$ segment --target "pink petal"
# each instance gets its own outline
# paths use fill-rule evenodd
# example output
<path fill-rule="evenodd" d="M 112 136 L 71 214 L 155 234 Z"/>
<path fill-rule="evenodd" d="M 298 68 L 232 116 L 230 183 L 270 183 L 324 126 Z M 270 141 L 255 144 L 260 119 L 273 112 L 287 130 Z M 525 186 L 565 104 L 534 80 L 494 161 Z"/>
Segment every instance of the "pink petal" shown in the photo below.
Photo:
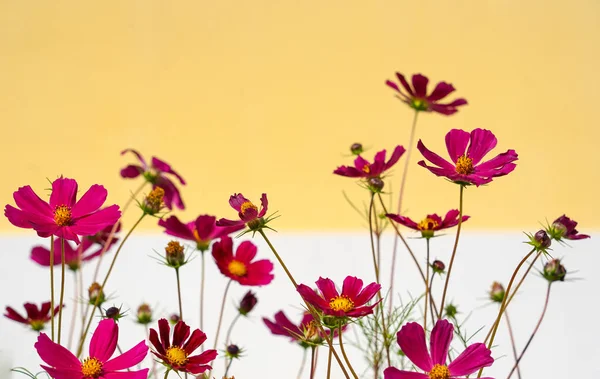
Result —
<path fill-rule="evenodd" d="M 430 340 L 430 346 L 432 363 L 435 364 L 445 365 L 448 352 L 453 336 L 454 329 L 452 324 L 446 320 L 438 320 L 431 333 Z"/>
<path fill-rule="evenodd" d="M 334 298 L 339 296 L 339 294 L 337 290 L 333 281 L 328 278 L 324 278 L 320 277 L 316 282 L 317 287 L 321 292 L 322 293 L 324 298 L 328 301 Z"/>
<path fill-rule="evenodd" d="M 180 321 L 175 325 L 173 335 L 173 341 L 172 345 L 175 346 L 181 347 L 184 341 L 189 337 L 190 333 L 190 328 L 185 322 L 181 321 Z"/>
<path fill-rule="evenodd" d="M 452 84 L 451 84 L 444 82 L 439 82 L 436 86 L 434 90 L 426 99 L 430 102 L 435 102 L 444 98 L 450 94 L 451 93 L 455 91 L 455 89 Z"/>
<path fill-rule="evenodd" d="M 518 154 L 512 149 L 505 152 L 506 153 L 502 153 L 491 159 L 476 166 L 476 172 L 481 171 L 486 171 L 494 169 L 515 161 L 518 160 Z"/>
<path fill-rule="evenodd" d="M 447 133 L 445 139 L 447 150 L 452 161 L 456 164 L 458 157 L 465 155 L 466 149 L 469 142 L 470 134 L 463 130 L 457 129 L 453 129 Z"/>
<path fill-rule="evenodd" d="M 105 363 L 113 354 L 116 348 L 118 337 L 118 325 L 113 319 L 103 319 L 98 325 L 91 338 L 89 349 L 89 356 L 97 359 Z"/>
<path fill-rule="evenodd" d="M 358 170 L 355 167 L 341 166 L 339 167 L 333 171 L 334 174 L 347 177 L 362 177 L 367 175 L 363 172 Z"/>
<path fill-rule="evenodd" d="M 415 230 L 418 230 L 418 224 L 410 218 L 396 214 L 386 214 L 386 218 L 387 217 L 396 222 L 400 224 Z"/>
<path fill-rule="evenodd" d="M 360 306 L 367 303 L 368 302 L 374 297 L 381 288 L 381 285 L 376 283 L 370 283 L 370 284 L 363 288 L 361 292 L 359 294 L 355 299 L 353 299 L 355 306 Z"/>
<path fill-rule="evenodd" d="M 137 177 L 144 172 L 143 168 L 137 165 L 129 165 L 121 169 L 120 173 L 121 177 L 126 178 L 135 178 Z"/>
<path fill-rule="evenodd" d="M 208 363 L 214 360 L 217 356 L 218 355 L 216 350 L 207 350 L 202 353 L 201 354 L 189 357 L 189 359 L 188 363 L 193 365 L 204 364 Z"/>
<path fill-rule="evenodd" d="M 79 218 L 74 221 L 74 225 L 69 228 L 78 235 L 93 235 L 103 230 L 107 225 L 114 225 L 119 219 L 121 215 L 121 212 L 118 205 L 112 205 L 96 212 Z"/>
<path fill-rule="evenodd" d="M 42 228 L 46 228 L 42 230 L 55 230 L 57 226 L 53 218 L 35 213 L 22 211 L 10 205 L 6 205 L 5 210 L 5 215 L 12 224 L 18 227 L 30 229 L 34 229 L 38 231 Z M 53 233 L 49 233 L 47 236 L 51 235 Z"/>
<path fill-rule="evenodd" d="M 43 200 L 34 192 L 30 186 L 25 186 L 20 188 L 12 195 L 15 201 L 17 206 L 24 211 L 45 215 L 49 217 L 53 217 L 53 211 L 47 202 Z"/>
<path fill-rule="evenodd" d="M 452 376 L 465 376 L 473 373 L 481 368 L 491 366 L 495 360 L 491 356 L 491 351 L 482 343 L 476 343 L 471 345 L 458 356 L 455 360 L 451 362 L 448 368 Z"/>
<path fill-rule="evenodd" d="M 247 198 L 245 198 L 241 193 L 239 194 L 234 194 L 230 197 L 229 202 L 230 206 L 236 210 L 236 211 L 240 212 L 242 204 L 249 201 Z"/>
<path fill-rule="evenodd" d="M 428 375 L 421 373 L 399 370 L 393 367 L 389 367 L 384 370 L 384 379 L 428 379 L 429 377 Z"/>
<path fill-rule="evenodd" d="M 149 332 L 149 340 L 152 344 L 158 353 L 163 355 L 167 354 L 164 348 L 159 339 L 158 334 L 155 329 L 151 328 Z"/>
<path fill-rule="evenodd" d="M 183 186 L 186 184 L 185 180 L 174 170 L 172 169 L 170 165 L 156 157 L 152 157 L 152 166 L 158 170 L 162 172 L 171 174 L 175 176 L 180 182 Z"/>
<path fill-rule="evenodd" d="M 171 346 L 170 343 L 170 328 L 169 323 L 166 319 L 162 318 L 158 322 L 160 337 L 162 344 L 162 345 L 165 350 L 169 348 Z"/>
<path fill-rule="evenodd" d="M 448 170 L 455 171 L 455 166 L 450 163 L 435 153 L 426 148 L 420 139 L 417 144 L 417 148 L 421 153 L 424 157 L 426 159 L 435 165 L 444 169 Z"/>
<path fill-rule="evenodd" d="M 103 374 L 103 379 L 147 379 L 149 370 L 148 368 L 137 371 L 114 372 L 107 372 Z"/>
<path fill-rule="evenodd" d="M 58 206 L 64 205 L 72 207 L 74 205 L 75 205 L 78 187 L 76 180 L 61 177 L 55 180 L 52 184 L 52 191 L 50 197 L 50 207 L 53 209 Z"/>
<path fill-rule="evenodd" d="M 271 273 L 273 269 L 273 263 L 266 259 L 264 260 L 259 260 L 248 265 L 248 273 L 246 277 L 246 283 L 241 283 L 247 285 L 266 285 L 270 283 L 274 279 L 274 275 Z"/>
<path fill-rule="evenodd" d="M 385 170 L 389 169 L 399 160 L 406 150 L 403 146 L 398 145 L 394 150 L 389 160 L 385 165 Z"/>
<path fill-rule="evenodd" d="M 196 219 L 195 223 L 195 227 L 197 231 L 198 235 L 201 240 L 209 240 L 213 235 L 215 231 L 216 227 L 216 218 L 213 216 L 205 215 L 201 215 Z"/>
<path fill-rule="evenodd" d="M 316 294 L 314 290 L 307 286 L 303 284 L 298 284 L 297 290 L 302 297 L 309 303 L 313 305 L 322 310 L 329 310 L 329 303 L 320 296 Z"/>
<path fill-rule="evenodd" d="M 403 94 L 402 93 L 399 88 L 397 84 L 389 80 L 386 80 L 385 84 L 401 94 Z"/>
<path fill-rule="evenodd" d="M 244 222 L 240 220 L 233 220 L 222 218 L 216 222 L 216 226 L 223 227 L 229 227 L 234 228 L 238 227 L 242 230 L 245 226 L 245 222 Z"/>
<path fill-rule="evenodd" d="M 183 350 L 189 355 L 194 351 L 202 344 L 206 341 L 207 337 L 205 333 L 198 329 L 195 329 L 188 340 L 183 347 Z"/>
<path fill-rule="evenodd" d="M 72 217 L 77 218 L 82 217 L 98 210 L 104 203 L 107 197 L 107 190 L 101 185 L 96 184 L 91 186 L 88 190 L 79 200 L 72 208 Z"/>
<path fill-rule="evenodd" d="M 432 360 L 427 350 L 425 339 L 425 334 L 422 326 L 414 322 L 410 322 L 401 328 L 397 335 L 398 342 L 402 350 L 405 354 L 414 364 L 425 372 L 429 372 L 433 366 Z"/>
<path fill-rule="evenodd" d="M 429 110 L 433 112 L 439 113 L 445 115 L 451 115 L 459 111 L 458 110 L 458 109 L 454 107 L 446 106 L 448 105 L 442 105 L 437 103 L 433 103 L 429 105 Z"/>
<path fill-rule="evenodd" d="M 28 323 L 27 319 L 22 316 L 15 311 L 12 307 L 7 306 L 6 309 L 6 314 L 4 314 L 4 316 L 14 321 L 26 324 L 28 324 Z"/>
<path fill-rule="evenodd" d="M 165 228 L 165 233 L 170 235 L 184 239 L 193 241 L 195 240 L 195 236 L 187 225 L 182 223 L 176 216 L 172 216 L 165 220 L 159 220 L 158 225 Z"/>
<path fill-rule="evenodd" d="M 497 139 L 491 131 L 483 129 L 477 128 L 472 131 L 470 135 L 471 142 L 468 150 L 467 154 L 472 160 L 473 166 L 477 165 L 485 155 L 495 147 L 497 143 Z"/>
<path fill-rule="evenodd" d="M 412 78 L 412 83 L 414 90 L 415 93 L 415 97 L 420 98 L 426 98 L 427 88 L 428 83 L 429 79 L 421 74 L 415 74 Z"/>
<path fill-rule="evenodd" d="M 81 379 L 82 377 L 81 368 L 75 369 L 67 369 L 63 368 L 57 369 L 51 367 L 40 365 L 50 376 L 51 378 L 58 379 Z"/>
<path fill-rule="evenodd" d="M 261 196 L 261 209 L 259 215 L 258 213 L 258 217 L 263 217 L 266 213 L 268 209 L 268 203 L 267 194 L 265 193 L 264 192 Z"/>
<path fill-rule="evenodd" d="M 355 299 L 360 292 L 363 286 L 363 281 L 356 277 L 352 276 L 348 276 L 344 279 L 342 291 L 342 295 L 344 295 L 351 299 Z"/>
<path fill-rule="evenodd" d="M 355 168 L 361 172 L 365 175 L 367 174 L 364 171 L 365 166 L 369 166 L 371 164 L 361 156 L 360 155 L 356 157 L 354 162 Z"/>
<path fill-rule="evenodd" d="M 142 164 L 144 172 L 146 170 L 147 164 L 146 162 L 140 153 L 133 149 L 125 149 L 119 154 L 123 155 L 127 153 L 128 152 L 130 152 L 135 155 L 141 164 Z"/>
<path fill-rule="evenodd" d="M 75 355 L 74 355 L 64 347 L 53 342 L 50 339 L 45 333 L 40 333 L 34 346 L 42 360 L 49 365 L 58 368 L 76 370 L 80 371 L 81 363 Z"/>
<path fill-rule="evenodd" d="M 159 176 L 153 188 L 157 187 L 161 187 L 165 192 L 164 198 L 163 198 L 165 205 L 168 209 L 173 209 L 173 205 L 182 210 L 186 208 L 185 207 L 179 191 L 173 182 L 169 179 L 163 176 Z"/>
<path fill-rule="evenodd" d="M 107 371 L 114 371 L 126 369 L 134 366 L 141 362 L 146 356 L 148 351 L 145 341 L 142 341 L 129 350 L 118 356 L 108 361 L 103 365 L 103 369 Z"/>
<path fill-rule="evenodd" d="M 243 241 L 236 250 L 235 259 L 248 264 L 253 260 L 257 253 L 257 246 L 250 241 Z"/>
<path fill-rule="evenodd" d="M 397 72 L 396 75 L 398 79 L 404 88 L 408 93 L 411 97 L 415 97 L 415 94 L 405 78 L 402 74 Z"/>
<path fill-rule="evenodd" d="M 428 169 L 431 172 L 437 176 L 441 176 L 449 178 L 451 180 L 453 180 L 459 176 L 455 171 L 456 170 L 450 170 L 448 169 L 429 166 L 424 162 L 426 161 L 419 161 L 417 164 Z"/>
<path fill-rule="evenodd" d="M 37 247 L 32 248 L 31 252 L 30 257 L 33 261 L 43 266 L 50 266 L 50 251 L 46 248 L 39 246 L 35 246 Z M 61 264 L 60 259 L 60 252 L 57 253 L 59 254 L 55 254 L 54 265 L 58 265 Z"/>

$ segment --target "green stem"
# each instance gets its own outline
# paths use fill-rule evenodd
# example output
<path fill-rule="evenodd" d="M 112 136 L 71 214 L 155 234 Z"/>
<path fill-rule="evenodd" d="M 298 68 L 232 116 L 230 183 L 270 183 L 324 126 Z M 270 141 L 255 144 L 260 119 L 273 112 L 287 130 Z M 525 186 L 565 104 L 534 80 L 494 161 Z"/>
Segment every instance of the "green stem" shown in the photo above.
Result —
<path fill-rule="evenodd" d="M 230 279 L 227 284 L 224 292 L 218 321 L 217 328 L 215 335 L 215 341 L 213 347 L 215 350 L 218 344 L 218 339 L 220 332 L 221 327 L 223 318 L 225 305 L 228 292 L 229 288 L 231 284 L 232 280 Z"/>
<path fill-rule="evenodd" d="M 54 293 L 54 235 L 51 235 L 50 242 L 51 247 L 50 248 L 50 278 L 51 300 L 51 312 L 50 310 L 51 318 L 51 338 L 54 343 L 55 337 L 54 313 L 55 308 Z"/>
<path fill-rule="evenodd" d="M 238 313 L 234 318 L 231 323 L 227 331 L 226 336 L 226 341 L 225 339 L 226 345 L 229 345 L 229 343 L 232 331 L 234 326 L 237 322 L 239 319 L 241 315 L 241 313 Z"/>
<path fill-rule="evenodd" d="M 177 289 L 178 296 L 179 310 L 179 314 L 180 320 L 184 321 L 182 306 L 182 298 L 180 282 L 179 268 L 177 268 L 175 269 L 176 273 Z"/>
<path fill-rule="evenodd" d="M 58 328 L 58 337 L 57 342 L 60 346 L 61 342 L 62 320 L 63 306 L 64 300 L 65 278 L 65 242 L 64 237 L 61 241 L 61 285 L 59 305 Z"/>
<path fill-rule="evenodd" d="M 338 334 L 340 349 L 347 365 L 348 367 L 355 379 L 359 379 L 351 364 L 349 359 L 348 358 L 343 345 L 343 341 L 342 336 L 343 332 L 343 328 L 341 326 L 338 330 Z"/>
<path fill-rule="evenodd" d="M 331 375 L 331 369 L 332 355 L 333 349 L 331 344 L 329 347 L 328 359 L 327 372 L 327 379 L 330 379 Z"/>
<path fill-rule="evenodd" d="M 226 378 L 230 368 L 233 362 L 233 359 L 230 359 L 228 364 L 227 365 L 224 375 L 224 378 Z"/>
<path fill-rule="evenodd" d="M 520 369 L 518 365 L 518 356 L 516 348 L 516 344 L 513 331 L 508 312 L 506 310 L 505 313 L 505 319 L 506 321 L 512 348 L 514 359 L 515 359 L 518 378 L 521 379 L 521 374 Z"/>
<path fill-rule="evenodd" d="M 316 348 L 315 346 L 311 346 L 311 354 L 310 379 L 314 379 L 314 376 L 316 368 Z"/>
<path fill-rule="evenodd" d="M 430 272 L 429 268 L 430 252 L 430 238 L 426 238 L 426 286 L 425 297 L 424 316 L 423 327 L 425 331 L 427 328 L 427 317 L 429 301 L 429 292 L 430 294 L 429 283 Z"/>
<path fill-rule="evenodd" d="M 301 364 L 297 375 L 297 379 L 301 379 L 304 368 L 306 364 L 307 358 L 307 349 L 304 349 Z M 227 373 L 226 371 L 225 378 Z"/>
<path fill-rule="evenodd" d="M 204 300 L 205 278 L 205 260 L 204 251 L 201 251 L 201 273 L 200 294 L 200 330 L 204 330 L 203 326 L 204 314 Z"/>
<path fill-rule="evenodd" d="M 167 369 L 164 376 L 164 379 L 167 379 L 168 375 L 170 371 L 171 370 Z"/>
<path fill-rule="evenodd" d="M 73 271 L 74 277 L 74 291 L 73 308 L 71 321 L 69 329 L 68 346 L 69 351 L 72 347 L 75 325 L 76 325 L 77 311 L 77 300 L 79 297 L 79 288 L 77 271 Z"/>
<path fill-rule="evenodd" d="M 464 186 L 460 184 L 459 214 L 457 230 L 454 245 L 446 278 L 442 297 L 439 310 L 438 311 L 438 319 L 442 318 L 442 313 L 444 309 L 445 301 L 450 278 L 456 253 L 462 226 L 463 206 L 463 198 Z"/>

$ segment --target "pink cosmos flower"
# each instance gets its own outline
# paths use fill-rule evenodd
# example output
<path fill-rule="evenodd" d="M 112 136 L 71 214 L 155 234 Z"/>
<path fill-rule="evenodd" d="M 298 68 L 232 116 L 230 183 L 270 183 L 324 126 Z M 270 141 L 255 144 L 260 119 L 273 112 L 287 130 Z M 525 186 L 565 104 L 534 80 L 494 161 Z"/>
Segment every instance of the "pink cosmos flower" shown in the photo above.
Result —
<path fill-rule="evenodd" d="M 258 207 L 240 193 L 241 194 L 234 194 L 230 196 L 229 203 L 231 207 L 238 211 L 239 220 L 231 220 L 223 218 L 219 219 L 216 224 L 218 226 L 225 227 L 230 226 L 247 225 L 252 229 L 264 225 L 263 217 L 264 217 L 268 209 L 268 201 L 266 193 L 263 193 L 261 197 L 261 208 L 259 212 Z"/>
<path fill-rule="evenodd" d="M 148 348 L 143 340 L 127 352 L 110 359 L 117 347 L 118 335 L 118 325 L 113 319 L 103 319 L 99 324 L 92 336 L 89 349 L 89 357 L 81 361 L 64 347 L 51 341 L 45 333 L 41 333 L 35 345 L 34 345 L 40 357 L 48 366 L 40 366 L 54 379 L 85 379 L 92 378 L 115 379 L 147 379 L 149 369 L 144 369 L 137 371 L 123 371 L 138 364 L 147 356 Z"/>
<path fill-rule="evenodd" d="M 340 166 L 332 173 L 339 175 L 348 177 L 369 179 L 370 178 L 380 178 L 383 173 L 391 168 L 395 164 L 396 164 L 406 150 L 403 146 L 397 145 L 390 158 L 386 163 L 386 150 L 379 151 L 374 158 L 374 162 L 371 163 L 358 154 L 354 162 L 354 167 L 346 166 Z"/>
<path fill-rule="evenodd" d="M 491 357 L 491 351 L 482 343 L 472 344 L 449 364 L 447 364 L 448 351 L 453 337 L 454 329 L 452 324 L 446 320 L 438 320 L 431 333 L 430 342 L 431 356 L 427 350 L 424 330 L 420 324 L 413 322 L 406 324 L 397 334 L 398 342 L 402 351 L 411 362 L 426 373 L 418 373 L 410 371 L 399 370 L 393 367 L 387 368 L 384 372 L 384 379 L 445 379 L 465 377 L 477 371 L 482 368 L 491 366 L 495 360 Z M 489 377 L 484 379 L 494 379 Z"/>
<path fill-rule="evenodd" d="M 263 321 L 273 335 L 279 335 L 291 338 L 292 341 L 298 342 L 305 348 L 310 346 L 305 342 L 303 340 L 309 339 L 315 343 L 319 343 L 323 340 L 322 335 L 312 324 L 314 317 L 309 312 L 305 312 L 299 325 L 296 325 L 290 321 L 283 311 L 279 311 L 274 316 L 274 322 L 264 317 Z M 337 328 L 334 332 L 334 338 L 339 334 Z M 315 338 L 312 334 L 319 333 L 319 337 Z M 324 331 L 329 334 L 329 329 Z M 345 330 L 346 326 L 342 328 Z"/>
<path fill-rule="evenodd" d="M 107 250 L 111 248 L 115 244 L 120 240 L 115 236 L 115 235 L 121 231 L 122 226 L 120 221 L 116 224 L 106 226 L 106 227 L 97 233 L 93 235 L 86 236 L 85 239 L 91 242 L 100 245 L 102 248 L 107 243 L 110 235 L 113 229 L 115 229 L 110 245 Z"/>
<path fill-rule="evenodd" d="M 371 283 L 363 288 L 363 281 L 354 276 L 349 276 L 344 279 L 341 295 L 337 290 L 333 281 L 327 278 L 320 278 L 315 282 L 322 295 L 317 294 L 313 289 L 303 284 L 298 285 L 297 290 L 304 299 L 326 315 L 341 317 L 361 317 L 370 314 L 378 302 L 370 306 L 366 305 L 377 293 L 381 289 L 381 285 L 376 283 Z"/>
<path fill-rule="evenodd" d="M 421 74 L 416 74 L 412 76 L 412 88 L 401 73 L 395 73 L 406 93 L 401 90 L 398 85 L 390 80 L 386 81 L 387 85 L 392 88 L 398 93 L 397 97 L 414 109 L 418 111 L 436 112 L 445 115 L 451 115 L 458 111 L 457 107 L 468 104 L 464 98 L 457 99 L 449 103 L 443 104 L 439 102 L 455 90 L 454 86 L 445 82 L 439 82 L 431 94 L 427 95 L 427 87 L 429 79 Z"/>
<path fill-rule="evenodd" d="M 386 214 L 387 217 L 396 222 L 407 227 L 421 232 L 423 238 L 430 238 L 434 236 L 434 232 L 452 227 L 458 225 L 459 210 L 454 209 L 447 212 L 447 213 L 443 219 L 435 213 L 427 215 L 425 218 L 418 223 L 407 217 L 396 214 Z M 471 217 L 463 214 L 462 221 L 463 223 Z"/>
<path fill-rule="evenodd" d="M 240 230 L 244 228 L 243 224 L 225 227 L 217 226 L 215 217 L 207 215 L 199 215 L 196 220 L 185 224 L 179 220 L 176 216 L 172 216 L 165 220 L 160 219 L 158 225 L 165 228 L 165 233 L 176 237 L 195 242 L 198 250 L 203 251 L 207 250 L 212 240 L 223 237 Z"/>
<path fill-rule="evenodd" d="M 563 238 L 570 240 L 578 240 L 583 239 L 590 238 L 590 236 L 585 234 L 581 234 L 577 231 L 576 227 L 578 223 L 565 215 L 562 215 L 554 221 L 547 231 L 550 236 L 555 239 L 559 241 Z"/>
<path fill-rule="evenodd" d="M 251 286 L 258 286 L 270 284 L 274 277 L 272 271 L 274 267 L 272 262 L 266 259 L 256 261 L 252 262 L 257 253 L 257 247 L 251 241 L 245 241 L 240 244 L 234 255 L 233 250 L 233 241 L 229 236 L 224 236 L 217 242 L 213 244 L 212 251 L 213 258 L 222 274 L 242 285 Z"/>
<path fill-rule="evenodd" d="M 35 331 L 39 331 L 44 329 L 46 323 L 51 320 L 51 302 L 43 302 L 39 309 L 34 303 L 25 303 L 24 307 L 26 311 L 26 317 L 22 316 L 11 307 L 7 306 L 4 316 L 14 321 L 28 325 Z M 54 312 L 55 315 L 59 312 L 60 306 L 56 306 Z"/>
<path fill-rule="evenodd" d="M 491 182 L 493 178 L 506 175 L 514 170 L 516 166 L 513 162 L 518 159 L 517 153 L 511 149 L 481 164 L 483 157 L 497 145 L 497 139 L 491 131 L 477 128 L 470 133 L 462 130 L 454 129 L 446 134 L 446 144 L 449 155 L 453 163 L 447 161 L 425 147 L 423 143 L 419 140 L 417 147 L 424 157 L 436 166 L 428 166 L 423 160 L 417 163 L 438 176 L 443 176 L 456 183 L 463 185 L 473 184 L 477 186 Z"/>
<path fill-rule="evenodd" d="M 205 342 L 207 338 L 205 333 L 198 329 L 195 329 L 190 336 L 190 328 L 184 321 L 178 321 L 174 328 L 172 345 L 170 341 L 170 329 L 169 322 L 163 318 L 158 321 L 159 334 L 155 329 L 150 329 L 149 339 L 156 350 L 151 352 L 161 360 L 168 369 L 180 372 L 185 372 L 193 374 L 200 374 L 212 368 L 209 363 L 217 357 L 217 350 L 207 350 L 198 355 L 190 356 L 196 349 Z"/>
<path fill-rule="evenodd" d="M 18 227 L 34 229 L 40 237 L 48 237 L 53 235 L 79 243 L 78 236 L 93 235 L 109 225 L 113 225 L 120 217 L 121 213 L 117 205 L 113 205 L 106 208 L 100 209 L 106 200 L 107 192 L 103 186 L 94 184 L 88 190 L 80 199 L 76 200 L 78 188 L 77 181 L 61 177 L 52 182 L 52 190 L 49 203 L 43 200 L 28 186 L 21 187 L 12 195 L 19 209 L 7 204 L 5 208 L 5 215 L 13 225 Z"/>
<path fill-rule="evenodd" d="M 152 184 L 152 188 L 160 187 L 165 191 L 164 198 L 165 206 L 169 209 L 173 209 L 173 204 L 180 209 L 186 209 L 178 189 L 169 175 L 171 175 L 178 179 L 181 185 L 187 185 L 185 181 L 176 171 L 172 169 L 170 165 L 156 157 L 152 157 L 151 163 L 149 166 L 140 153 L 132 149 L 126 149 L 121 152 L 121 155 L 131 152 L 136 156 L 140 163 L 139 165 L 128 165 L 120 171 L 123 178 L 135 178 L 142 175 L 146 181 Z"/>
<path fill-rule="evenodd" d="M 80 245 L 74 248 L 71 245 L 67 240 L 64 240 L 65 256 L 65 263 L 71 270 L 75 271 L 79 269 L 82 262 L 90 260 L 100 255 L 102 249 L 101 247 L 94 251 L 89 251 L 93 244 L 92 242 L 84 238 Z M 31 251 L 31 259 L 35 262 L 43 266 L 50 266 L 50 250 L 43 246 L 35 246 Z M 58 238 L 54 242 L 54 265 L 61 265 L 61 246 L 63 239 Z"/>

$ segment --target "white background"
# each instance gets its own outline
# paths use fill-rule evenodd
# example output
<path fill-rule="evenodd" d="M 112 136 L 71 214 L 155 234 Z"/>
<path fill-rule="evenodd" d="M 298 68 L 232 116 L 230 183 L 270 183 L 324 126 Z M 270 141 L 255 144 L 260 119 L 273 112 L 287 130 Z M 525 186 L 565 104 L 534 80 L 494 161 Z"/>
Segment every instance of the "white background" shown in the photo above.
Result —
<path fill-rule="evenodd" d="M 568 281 L 554 284 L 547 315 L 521 366 L 523 378 L 580 378 L 600 376 L 600 368 L 596 360 L 600 354 L 600 334 L 597 327 L 600 259 L 598 245 L 600 235 L 596 234 L 589 240 L 571 241 L 571 248 L 555 244 L 552 255 L 564 258 Z M 496 314 L 498 307 L 487 300 L 487 292 L 493 280 L 501 281 L 506 285 L 515 266 L 528 251 L 524 235 L 517 232 L 465 233 L 461 239 L 450 285 L 449 300 L 459 305 L 460 317 L 465 317 L 474 310 L 467 324 L 468 331 L 485 330 L 473 342 L 482 339 Z M 233 333 L 233 341 L 245 349 L 245 358 L 234 363 L 231 372 L 237 379 L 260 378 L 296 378 L 303 350 L 282 337 L 271 336 L 261 319 L 283 309 L 294 322 L 300 319 L 300 300 L 281 268 L 275 264 L 275 281 L 265 287 L 257 288 L 259 303 L 248 319 L 240 319 Z M 112 303 L 129 310 L 130 317 L 121 320 L 120 346 L 126 350 L 145 337 L 143 327 L 134 323 L 133 315 L 141 301 L 149 302 L 156 310 L 157 316 L 166 316 L 177 311 L 175 275 L 173 270 L 160 265 L 152 259 L 153 249 L 161 251 L 169 238 L 162 235 L 134 235 L 123 250 L 115 270 L 108 283 L 107 292 L 115 294 Z M 312 285 L 319 276 L 329 277 L 341 285 L 345 275 L 355 275 L 367 281 L 374 280 L 368 233 L 309 233 L 297 234 L 269 233 L 274 244 L 299 282 Z M 29 260 L 30 248 L 37 243 L 50 241 L 33 237 L 4 235 L 0 238 L 3 254 L 0 275 L 2 281 L 0 303 L 3 311 L 7 304 L 22 312 L 22 304 L 27 301 L 38 303 L 49 300 L 48 271 Z M 8 373 L 9 367 L 24 366 L 35 372 L 40 362 L 33 347 L 37 334 L 3 316 L 0 320 L 0 378 L 19 378 L 24 376 Z M 539 317 L 543 305 L 546 283 L 539 275 L 531 275 L 509 309 L 516 334 L 518 347 L 522 348 Z M 208 254 L 205 330 L 209 338 L 205 347 L 212 347 L 220 303 L 226 281 Z M 200 259 L 195 259 L 181 270 L 186 321 L 193 327 L 198 327 L 198 298 Z M 395 291 L 405 299 L 422 294 L 422 283 L 406 251 L 400 248 Z M 505 378 L 512 364 L 512 356 L 504 321 L 500 329 L 493 355 L 498 361 L 485 374 L 497 378 Z M 431 256 L 448 262 L 454 237 L 450 234 L 432 240 Z M 248 289 L 234 283 L 231 288 L 224 320 L 225 329 L 235 315 L 234 305 Z M 391 251 L 391 235 L 383 241 L 382 276 L 384 285 L 388 282 Z M 68 330 L 73 298 L 72 275 L 67 275 L 65 326 Z M 349 350 L 355 366 L 361 370 L 366 367 L 359 351 L 349 345 Z M 259 257 L 275 260 L 258 234 L 254 241 L 259 244 Z M 425 240 L 409 239 L 419 257 L 424 260 Z M 325 378 L 326 349 L 321 350 L 318 378 Z M 216 378 L 222 378 L 223 362 L 219 358 L 214 365 Z M 87 286 L 95 264 L 91 263 L 84 271 Z M 335 366 L 333 378 L 343 378 Z M 106 259 L 101 270 L 103 274 L 110 259 Z M 433 289 L 441 296 L 440 286 Z M 370 372 L 361 377 L 374 377 Z M 348 338 L 353 339 L 354 333 L 348 333 Z M 306 369 L 303 378 L 309 378 Z"/>

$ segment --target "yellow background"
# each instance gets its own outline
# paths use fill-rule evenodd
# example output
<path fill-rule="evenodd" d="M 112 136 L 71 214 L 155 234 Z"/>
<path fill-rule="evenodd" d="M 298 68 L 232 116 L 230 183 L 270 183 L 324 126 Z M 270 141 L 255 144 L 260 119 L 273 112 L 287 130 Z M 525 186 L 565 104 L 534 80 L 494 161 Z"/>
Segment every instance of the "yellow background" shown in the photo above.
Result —
<path fill-rule="evenodd" d="M 473 216 L 468 227 L 536 228 L 538 222 L 566 213 L 580 222 L 581 230 L 600 227 L 597 203 L 600 164 L 598 110 L 600 82 L 600 2 L 595 0 L 559 1 L 536 0 L 458 1 L 200 1 L 43 1 L 1 0 L 0 7 L 0 123 L 2 130 L 0 201 L 12 204 L 12 192 L 22 185 L 31 184 L 38 193 L 48 186 L 46 180 L 62 174 L 77 179 L 83 187 L 102 182 L 109 190 L 110 201 L 122 203 L 139 182 L 122 180 L 117 173 L 134 158 L 119 156 L 120 149 L 134 147 L 148 157 L 155 155 L 172 164 L 190 182 L 182 191 L 188 207 L 184 219 L 204 212 L 233 217 L 236 213 L 226 205 L 230 193 L 241 192 L 256 201 L 263 190 L 268 193 L 272 208 L 283 216 L 272 225 L 278 230 L 359 228 L 365 225 L 341 196 L 344 189 L 359 204 L 369 197 L 352 180 L 330 174 L 337 165 L 352 163 L 346 149 L 356 141 L 371 148 L 365 155 L 369 160 L 377 150 L 407 143 L 412 114 L 383 83 L 398 70 L 408 75 L 422 71 L 433 83 L 446 79 L 470 102 L 453 116 L 421 114 L 417 135 L 431 148 L 446 156 L 443 140 L 449 128 L 490 128 L 499 139 L 496 154 L 513 147 L 521 156 L 515 172 L 484 187 L 467 189 L 464 212 Z M 416 165 L 420 153 L 415 152 L 410 168 L 405 203 L 407 215 L 419 219 L 427 212 L 442 213 L 458 204 L 458 188 Z M 386 186 L 398 188 L 402 166 L 398 165 Z M 15 231 L 3 217 L 0 224 L 2 231 Z"/>

